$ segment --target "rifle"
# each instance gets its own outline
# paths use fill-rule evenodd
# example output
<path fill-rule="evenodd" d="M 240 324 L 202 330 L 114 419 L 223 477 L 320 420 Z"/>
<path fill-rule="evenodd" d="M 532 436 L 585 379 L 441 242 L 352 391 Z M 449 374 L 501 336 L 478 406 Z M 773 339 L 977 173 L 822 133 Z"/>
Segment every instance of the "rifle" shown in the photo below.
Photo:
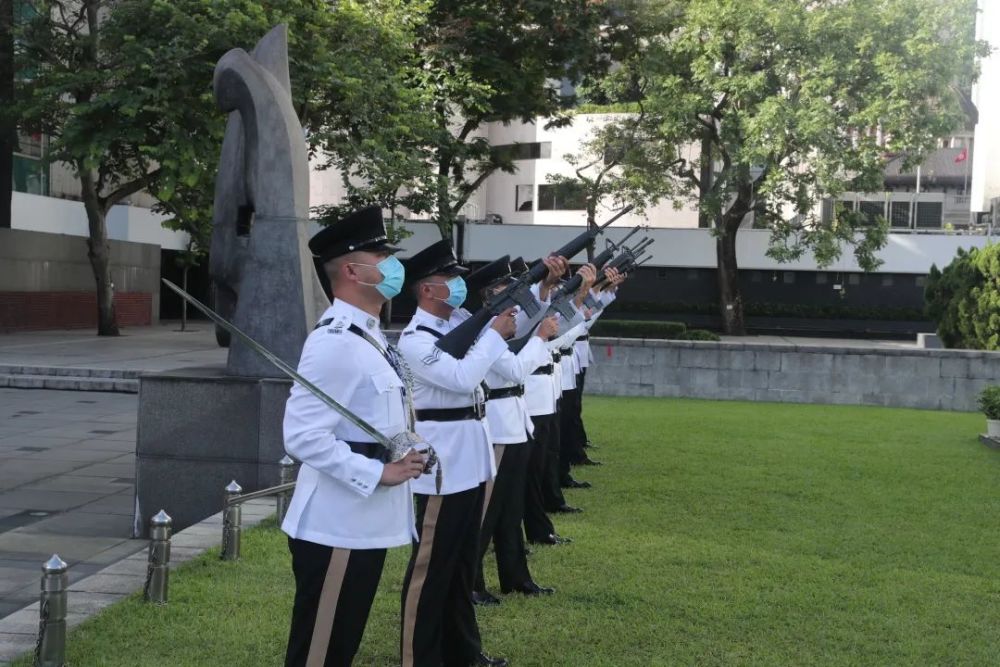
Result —
<path fill-rule="evenodd" d="M 572 304 L 572 300 L 582 284 L 582 276 L 578 273 L 552 292 L 550 299 L 550 306 L 540 320 L 557 313 L 561 315 L 567 320 L 572 319 L 576 311 Z M 625 248 L 623 252 L 613 259 L 611 257 L 614 251 L 622 247 L 625 241 L 641 228 L 637 227 L 617 244 L 609 240 L 608 247 L 599 255 L 595 257 L 592 263 L 598 270 L 607 267 L 618 267 L 621 263 L 634 257 L 654 241 L 649 238 L 643 240 L 633 248 Z M 529 333 L 519 338 L 509 342 L 509 349 L 516 354 L 520 352 L 534 334 L 534 326 Z"/>
<path fill-rule="evenodd" d="M 548 274 L 548 269 L 543 262 L 539 261 L 525 273 L 519 276 L 503 291 L 490 297 L 473 315 L 436 341 L 435 345 L 443 351 L 458 359 L 462 359 L 475 342 L 482 330 L 493 317 L 514 306 L 520 307 L 530 317 L 534 317 L 542 308 L 530 291 L 531 287 L 542 280 Z M 597 228 L 587 230 L 551 254 L 561 256 L 568 260 L 580 252 L 607 227 L 628 211 L 622 211 Z"/>
<path fill-rule="evenodd" d="M 652 256 L 647 256 L 640 261 L 640 257 L 654 240 L 651 238 L 647 238 L 633 249 L 627 249 L 612 262 L 607 266 L 618 269 L 620 273 L 627 273 L 635 269 L 641 264 L 649 260 Z M 595 308 L 599 305 L 591 294 L 587 294 L 584 298 L 584 304 L 590 308 Z M 609 281 L 606 274 L 596 281 L 592 289 L 598 290 L 604 287 Z"/>

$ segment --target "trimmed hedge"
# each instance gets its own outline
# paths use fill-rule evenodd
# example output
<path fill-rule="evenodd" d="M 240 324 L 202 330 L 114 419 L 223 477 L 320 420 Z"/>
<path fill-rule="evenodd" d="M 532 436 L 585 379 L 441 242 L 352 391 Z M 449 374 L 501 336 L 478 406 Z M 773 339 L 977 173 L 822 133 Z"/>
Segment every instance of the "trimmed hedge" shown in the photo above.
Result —
<path fill-rule="evenodd" d="M 843 319 L 899 321 L 925 321 L 927 317 L 923 310 L 916 308 L 894 307 L 868 307 L 834 304 L 830 305 L 780 304 L 761 302 L 747 302 L 744 307 L 744 315 L 749 316 L 790 317 L 808 319 Z M 693 314 L 719 316 L 719 305 L 714 303 L 665 303 L 642 301 L 620 301 L 615 304 L 617 311 L 629 313 L 645 313 L 669 315 L 686 314 Z"/>
<path fill-rule="evenodd" d="M 599 319 L 591 329 L 590 334 L 596 336 L 636 338 L 676 339 L 683 334 L 687 333 L 686 325 L 680 322 L 662 321 L 615 320 Z"/>
<path fill-rule="evenodd" d="M 665 321 L 619 320 L 608 320 L 600 319 L 595 323 L 590 332 L 593 336 L 679 340 L 720 341 L 719 336 L 707 330 L 697 329 L 688 330 L 685 324 L 679 322 Z"/>

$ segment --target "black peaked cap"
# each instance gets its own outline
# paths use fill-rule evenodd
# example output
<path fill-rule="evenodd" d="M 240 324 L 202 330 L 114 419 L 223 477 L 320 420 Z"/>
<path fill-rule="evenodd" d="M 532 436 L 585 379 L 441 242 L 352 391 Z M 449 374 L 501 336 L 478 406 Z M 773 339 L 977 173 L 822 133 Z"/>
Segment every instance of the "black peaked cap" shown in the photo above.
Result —
<path fill-rule="evenodd" d="M 467 273 L 468 269 L 459 264 L 450 241 L 445 239 L 436 242 L 414 255 L 404 262 L 407 281 L 412 282 L 433 275 L 441 275 L 451 277 Z"/>
<path fill-rule="evenodd" d="M 508 254 L 483 266 L 469 274 L 465 279 L 467 287 L 470 292 L 477 292 L 482 289 L 493 285 L 511 274 L 509 255 Z"/>
<path fill-rule="evenodd" d="M 389 244 L 381 208 L 377 206 L 371 206 L 352 213 L 329 225 L 313 236 L 308 245 L 318 264 L 322 264 L 334 258 L 356 251 L 386 251 L 395 252 L 402 249 Z"/>

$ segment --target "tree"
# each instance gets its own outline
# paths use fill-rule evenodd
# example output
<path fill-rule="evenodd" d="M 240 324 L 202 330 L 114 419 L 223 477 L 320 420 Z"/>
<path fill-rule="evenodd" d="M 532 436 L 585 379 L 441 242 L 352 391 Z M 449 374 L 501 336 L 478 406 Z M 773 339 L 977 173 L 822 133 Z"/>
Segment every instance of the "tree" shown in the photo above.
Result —
<path fill-rule="evenodd" d="M 661 177 L 679 160 L 676 146 L 664 144 L 649 135 L 641 105 L 637 113 L 624 115 L 613 122 L 596 126 L 578 153 L 566 155 L 564 159 L 573 167 L 574 175 L 552 175 L 547 180 L 557 188 L 556 198 L 577 199 L 584 209 L 588 228 L 597 228 L 599 209 L 606 209 L 613 219 L 632 212 L 643 213 L 646 207 L 673 193 L 672 181 Z M 594 242 L 587 247 L 588 261 L 594 257 Z"/>
<path fill-rule="evenodd" d="M 984 47 L 967 38 L 976 7 L 972 0 L 854 0 L 850 2 L 786 0 L 657 0 L 626 5 L 644 18 L 629 23 L 636 31 L 618 69 L 607 80 L 618 91 L 640 89 L 649 130 L 663 142 L 693 147 L 693 156 L 681 160 L 668 172 L 683 199 L 697 199 L 703 220 L 716 236 L 720 306 L 725 332 L 738 335 L 745 331 L 736 252 L 737 235 L 749 215 L 772 232 L 769 255 L 786 262 L 811 251 L 822 268 L 837 259 L 845 246 L 852 246 L 859 265 L 867 271 L 875 268 L 888 231 L 884 219 L 873 222 L 860 214 L 838 211 L 827 220 L 816 214 L 818 202 L 846 191 L 880 191 L 886 154 L 907 154 L 913 162 L 956 126 L 960 115 L 953 84 L 972 79 L 974 55 Z"/>
<path fill-rule="evenodd" d="M 340 47 L 327 38 L 333 12 L 327 0 L 290 0 L 279 5 L 248 0 L 129 0 L 36 0 L 32 4 L 36 14 L 18 30 L 18 60 L 32 71 L 16 109 L 26 127 L 50 136 L 49 160 L 67 163 L 77 175 L 89 225 L 88 254 L 97 285 L 98 335 L 117 335 L 106 218 L 111 207 L 144 190 L 168 204 L 179 187 L 211 190 L 226 118 L 216 109 L 211 87 L 214 64 L 224 52 L 235 46 L 250 47 L 276 23 L 291 23 L 291 65 L 297 110 L 305 120 L 323 113 L 314 103 L 328 84 Z"/>
<path fill-rule="evenodd" d="M 946 348 L 1000 350 L 1000 245 L 991 244 L 981 249 L 959 250 L 952 262 L 942 270 L 932 266 L 925 291 L 926 313 L 937 324 L 937 332 Z"/>
<path fill-rule="evenodd" d="M 565 124 L 570 117 L 559 115 L 569 101 L 559 95 L 558 81 L 563 78 L 575 79 L 595 64 L 599 26 L 606 11 L 601 4 L 584 0 L 430 0 L 426 3 L 402 3 L 396 9 L 395 38 L 379 63 L 393 62 L 393 77 L 376 82 L 378 108 L 367 114 L 357 114 L 349 123 L 332 122 L 322 146 L 331 157 L 329 164 L 342 171 L 352 203 L 375 202 L 391 209 L 398 205 L 417 213 L 431 212 L 444 238 L 450 238 L 461 209 L 489 175 L 498 169 L 512 172 L 516 169 L 510 153 L 494 150 L 481 130 L 487 122 L 533 122 L 540 117 Z M 406 49 L 396 51 L 392 45 L 406 43 Z"/>
<path fill-rule="evenodd" d="M 0 228 L 11 228 L 11 207 L 13 187 L 13 155 L 17 142 L 17 117 L 13 112 L 16 70 L 14 58 L 14 46 L 15 0 L 0 0 L 0 111 L 0 167 Z"/>

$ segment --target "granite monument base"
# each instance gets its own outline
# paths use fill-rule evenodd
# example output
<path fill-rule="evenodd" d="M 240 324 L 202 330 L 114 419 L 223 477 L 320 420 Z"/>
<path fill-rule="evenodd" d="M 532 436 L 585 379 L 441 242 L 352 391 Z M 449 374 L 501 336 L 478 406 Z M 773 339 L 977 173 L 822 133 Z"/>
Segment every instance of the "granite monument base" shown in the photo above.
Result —
<path fill-rule="evenodd" d="M 139 397 L 136 454 L 136 506 L 133 529 L 134 537 L 146 537 L 150 518 L 163 508 L 172 518 L 174 530 L 180 530 L 222 510 L 224 486 L 235 479 L 247 492 L 279 484 L 279 460 L 285 455 L 282 436 L 282 419 L 291 381 L 282 379 L 226 376 L 223 366 L 183 369 L 144 375 L 139 378 Z"/>

